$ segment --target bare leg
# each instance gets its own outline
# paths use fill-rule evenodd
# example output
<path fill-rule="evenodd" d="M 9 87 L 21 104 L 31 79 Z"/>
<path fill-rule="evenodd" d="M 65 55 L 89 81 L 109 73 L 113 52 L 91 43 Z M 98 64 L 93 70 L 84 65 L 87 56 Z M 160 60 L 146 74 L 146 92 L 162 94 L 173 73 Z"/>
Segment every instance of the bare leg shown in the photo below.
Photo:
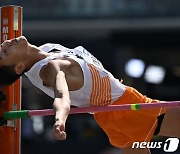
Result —
<path fill-rule="evenodd" d="M 165 116 L 162 123 L 160 131 L 158 135 L 167 136 L 173 137 L 177 137 L 180 138 L 180 107 L 176 107 L 178 108 L 167 108 L 167 110 L 165 114 Z"/>

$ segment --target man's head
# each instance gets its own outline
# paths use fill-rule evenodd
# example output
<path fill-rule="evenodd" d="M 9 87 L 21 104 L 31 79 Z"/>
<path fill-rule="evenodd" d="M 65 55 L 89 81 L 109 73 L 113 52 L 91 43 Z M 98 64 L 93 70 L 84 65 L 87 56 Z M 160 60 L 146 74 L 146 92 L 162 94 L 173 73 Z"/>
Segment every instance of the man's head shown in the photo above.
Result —
<path fill-rule="evenodd" d="M 0 86 L 5 85 L 9 85 L 11 84 L 19 78 L 25 71 L 26 70 L 24 61 L 28 53 L 28 44 L 27 39 L 23 36 L 9 40 L 4 41 L 1 45 L 0 50 Z"/>

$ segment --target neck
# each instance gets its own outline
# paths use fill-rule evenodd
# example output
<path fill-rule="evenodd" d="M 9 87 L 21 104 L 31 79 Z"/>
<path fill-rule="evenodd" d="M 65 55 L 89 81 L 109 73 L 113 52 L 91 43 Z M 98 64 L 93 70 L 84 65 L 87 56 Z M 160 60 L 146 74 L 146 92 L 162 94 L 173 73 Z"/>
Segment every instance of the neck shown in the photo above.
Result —
<path fill-rule="evenodd" d="M 37 48 L 36 46 L 29 44 L 28 49 L 28 55 L 25 61 L 26 66 L 26 70 L 30 70 L 33 65 L 37 62 L 49 56 L 49 54 Z"/>

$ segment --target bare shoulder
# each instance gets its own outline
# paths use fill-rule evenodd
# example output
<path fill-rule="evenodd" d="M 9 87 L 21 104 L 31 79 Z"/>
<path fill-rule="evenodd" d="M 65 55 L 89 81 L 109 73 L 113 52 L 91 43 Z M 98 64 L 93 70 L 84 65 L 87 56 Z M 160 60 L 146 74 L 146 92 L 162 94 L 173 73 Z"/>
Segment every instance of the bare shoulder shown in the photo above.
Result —
<path fill-rule="evenodd" d="M 82 87 L 84 80 L 83 76 L 83 72 L 79 64 L 75 61 L 69 58 L 64 58 L 62 59 L 58 59 L 50 61 L 47 65 L 43 66 L 41 70 L 40 71 L 40 76 L 43 81 L 43 85 L 51 87 L 55 84 L 57 72 L 62 71 L 64 74 L 68 85 L 70 90 L 73 90 L 78 89 L 81 87 Z"/>
<path fill-rule="evenodd" d="M 54 84 L 56 76 L 59 71 L 63 71 L 63 72 L 67 70 L 71 65 L 71 62 L 67 60 L 61 59 L 56 60 L 58 59 L 54 60 L 52 60 L 48 62 L 48 64 L 42 67 L 40 71 L 40 75 L 39 73 L 41 79 L 43 80 L 43 84 L 47 86 L 52 86 Z"/>
<path fill-rule="evenodd" d="M 48 62 L 48 64 L 42 67 L 40 73 L 41 71 L 42 76 L 44 73 L 49 73 L 56 72 L 56 74 L 59 70 L 63 70 L 62 71 L 68 68 L 71 64 L 71 62 L 63 59 L 59 59 L 57 60 L 52 60 Z"/>

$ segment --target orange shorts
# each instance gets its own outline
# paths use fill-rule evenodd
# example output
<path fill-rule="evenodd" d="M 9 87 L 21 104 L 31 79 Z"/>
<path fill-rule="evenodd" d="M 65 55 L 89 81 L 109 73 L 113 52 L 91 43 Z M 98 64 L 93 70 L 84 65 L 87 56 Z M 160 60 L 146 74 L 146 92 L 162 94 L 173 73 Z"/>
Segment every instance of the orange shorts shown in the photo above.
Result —
<path fill-rule="evenodd" d="M 131 110 L 127 110 L 108 112 L 99 112 L 94 114 L 95 119 L 101 128 L 102 128 L 109 138 L 110 143 L 114 146 L 119 148 L 123 148 L 131 146 L 135 141 L 140 141 L 138 142 L 146 141 L 150 141 L 152 137 L 157 126 L 157 117 L 162 114 L 165 113 L 166 109 L 164 108 L 157 108 L 155 109 Z M 126 89 L 125 93 L 119 99 L 113 103 L 114 105 L 127 104 L 144 103 L 159 102 L 158 100 L 154 100 L 147 97 L 138 92 L 136 89 L 127 86 Z"/>

